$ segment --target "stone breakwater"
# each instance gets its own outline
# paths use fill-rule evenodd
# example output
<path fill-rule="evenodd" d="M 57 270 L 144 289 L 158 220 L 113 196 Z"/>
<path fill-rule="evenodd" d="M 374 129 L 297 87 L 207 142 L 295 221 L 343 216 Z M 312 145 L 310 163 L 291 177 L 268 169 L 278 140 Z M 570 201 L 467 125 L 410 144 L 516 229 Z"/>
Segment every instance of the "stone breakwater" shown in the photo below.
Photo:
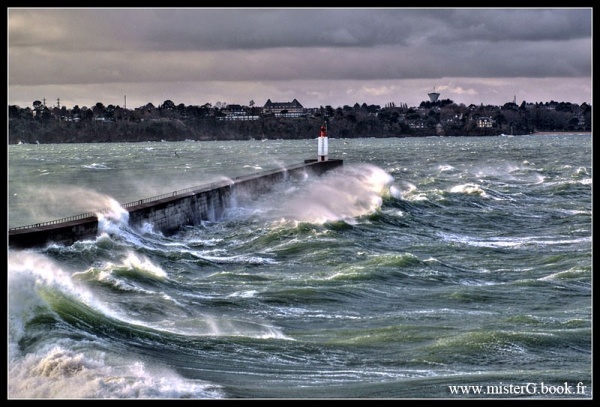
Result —
<path fill-rule="evenodd" d="M 166 235 L 173 234 L 183 226 L 200 224 L 204 220 L 214 221 L 219 219 L 227 208 L 233 206 L 238 202 L 269 192 L 276 184 L 295 177 L 304 177 L 309 173 L 319 175 L 343 165 L 343 161 L 333 159 L 328 161 L 307 160 L 303 163 L 272 170 L 208 184 L 151 198 L 144 199 L 123 205 L 128 214 L 128 224 L 133 227 L 141 227 L 145 224 L 151 224 L 154 229 Z M 53 244 L 71 245 L 77 241 L 96 238 L 99 231 L 99 214 L 88 213 L 50 222 L 9 229 L 9 248 L 22 249 L 41 247 Z"/>

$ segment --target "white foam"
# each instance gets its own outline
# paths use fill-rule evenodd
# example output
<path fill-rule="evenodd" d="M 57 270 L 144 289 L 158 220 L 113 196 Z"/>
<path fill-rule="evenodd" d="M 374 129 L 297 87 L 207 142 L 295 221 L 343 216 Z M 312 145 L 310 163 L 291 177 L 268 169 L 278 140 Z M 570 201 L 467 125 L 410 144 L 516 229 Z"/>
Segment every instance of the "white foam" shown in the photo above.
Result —
<path fill-rule="evenodd" d="M 128 225 L 129 217 L 129 213 L 126 209 L 122 208 L 116 200 L 109 198 L 108 201 L 108 208 L 102 210 L 97 213 L 98 221 L 98 230 L 99 234 L 107 233 L 105 234 L 119 233 L 119 230 L 124 226 Z"/>
<path fill-rule="evenodd" d="M 352 223 L 354 218 L 372 213 L 381 207 L 383 201 L 382 196 L 387 194 L 394 178 L 381 168 L 368 164 L 356 164 L 343 167 L 343 171 L 330 173 L 318 179 L 297 190 L 289 190 L 277 208 L 269 213 L 273 217 L 304 222 L 321 223 L 343 220 Z"/>
<path fill-rule="evenodd" d="M 129 359 L 121 354 L 113 355 L 91 349 L 73 350 L 73 343 L 64 345 L 58 344 L 43 348 L 34 353 L 30 353 L 21 358 L 11 360 L 9 370 L 8 397 L 30 399 L 85 399 L 96 398 L 101 399 L 122 398 L 224 398 L 221 387 L 202 381 L 185 379 L 168 369 L 145 365 L 143 362 Z"/>
<path fill-rule="evenodd" d="M 479 185 L 471 183 L 457 185 L 450 188 L 448 192 L 455 193 L 474 195 L 479 195 L 483 197 L 487 196 L 485 192 Z"/>

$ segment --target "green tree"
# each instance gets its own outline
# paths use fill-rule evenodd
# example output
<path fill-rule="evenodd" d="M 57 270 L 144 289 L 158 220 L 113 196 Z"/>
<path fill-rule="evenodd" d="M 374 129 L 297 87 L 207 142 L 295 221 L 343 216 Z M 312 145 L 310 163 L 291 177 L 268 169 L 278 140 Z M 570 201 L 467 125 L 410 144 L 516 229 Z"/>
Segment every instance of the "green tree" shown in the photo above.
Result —
<path fill-rule="evenodd" d="M 79 106 L 77 105 L 75 105 L 72 109 L 71 114 L 72 112 L 73 117 L 77 117 L 81 118 L 81 110 Z"/>
<path fill-rule="evenodd" d="M 176 109 L 176 106 L 173 101 L 169 100 L 165 100 L 161 106 L 160 108 L 172 111 Z"/>

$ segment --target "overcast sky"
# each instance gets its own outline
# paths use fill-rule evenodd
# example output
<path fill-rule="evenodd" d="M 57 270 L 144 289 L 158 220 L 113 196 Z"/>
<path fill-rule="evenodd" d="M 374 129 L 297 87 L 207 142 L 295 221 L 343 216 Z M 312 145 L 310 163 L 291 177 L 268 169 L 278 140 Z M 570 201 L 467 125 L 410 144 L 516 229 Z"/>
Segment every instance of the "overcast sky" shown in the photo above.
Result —
<path fill-rule="evenodd" d="M 176 8 L 114 8 L 110 9 L 8 8 L 8 105 L 31 106 L 34 100 L 46 100 L 47 106 L 75 106 L 92 106 L 99 102 L 133 108 L 151 103 L 157 106 L 170 99 L 176 104 L 197 105 L 221 103 L 248 105 L 251 100 L 261 107 L 269 99 L 274 102 L 287 102 L 296 99 L 306 107 L 396 103 L 417 106 L 434 90 L 457 103 L 502 105 L 516 97 L 516 103 L 562 101 L 580 104 L 592 102 L 592 8 L 445 9 L 370 8 L 242 9 Z"/>

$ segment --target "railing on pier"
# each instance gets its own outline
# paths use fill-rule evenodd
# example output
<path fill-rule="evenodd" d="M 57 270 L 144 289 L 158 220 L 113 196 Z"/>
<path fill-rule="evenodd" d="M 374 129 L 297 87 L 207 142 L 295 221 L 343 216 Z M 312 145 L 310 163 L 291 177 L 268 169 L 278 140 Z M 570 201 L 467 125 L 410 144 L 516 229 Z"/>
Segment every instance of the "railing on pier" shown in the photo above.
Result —
<path fill-rule="evenodd" d="M 127 203 L 121 205 L 121 207 L 126 208 L 141 205 L 147 203 L 185 194 L 203 189 L 211 189 L 227 185 L 231 185 L 234 181 L 226 180 L 213 182 L 194 187 L 190 187 L 180 190 Z M 94 212 L 89 212 L 68 217 L 50 221 L 24 226 L 9 228 L 9 232 L 11 231 L 27 229 L 59 224 L 83 219 L 91 217 L 97 217 L 98 213 L 103 214 L 109 213 L 112 209 L 102 209 Z M 238 179 L 241 177 L 237 177 L 233 179 Z"/>

